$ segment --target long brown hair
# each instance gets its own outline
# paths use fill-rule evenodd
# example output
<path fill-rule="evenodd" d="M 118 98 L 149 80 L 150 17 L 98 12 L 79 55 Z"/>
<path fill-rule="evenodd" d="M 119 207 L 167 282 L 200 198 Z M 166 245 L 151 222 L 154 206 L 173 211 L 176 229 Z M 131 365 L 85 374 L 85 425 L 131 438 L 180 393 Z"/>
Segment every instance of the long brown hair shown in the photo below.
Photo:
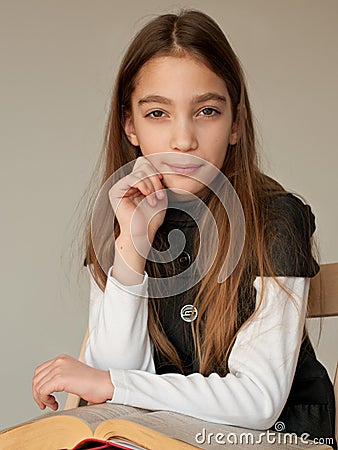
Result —
<path fill-rule="evenodd" d="M 169 55 L 179 57 L 192 56 L 201 61 L 225 82 L 231 99 L 232 115 L 238 124 L 239 136 L 236 144 L 228 147 L 222 170 L 234 188 L 242 205 L 246 222 L 244 247 L 239 261 L 231 276 L 221 283 L 216 281 L 228 247 L 230 233 L 228 217 L 222 205 L 215 196 L 208 197 L 208 207 L 217 224 L 219 236 L 219 250 L 209 271 L 201 281 L 193 303 L 198 306 L 199 314 L 197 320 L 191 324 L 196 358 L 198 359 L 200 373 L 207 375 L 216 369 L 221 375 L 228 372 L 227 360 L 230 350 L 240 329 L 255 313 L 249 305 L 242 304 L 239 308 L 239 292 L 241 281 L 251 283 L 255 274 L 263 277 L 262 301 L 264 290 L 264 276 L 275 276 L 265 233 L 267 216 L 267 196 L 288 194 L 281 185 L 264 174 L 259 168 L 256 139 L 244 74 L 239 61 L 222 31 L 212 18 L 199 11 L 182 9 L 176 14 L 165 14 L 155 18 L 140 30 L 131 43 L 122 61 L 117 75 L 105 132 L 104 144 L 99 163 L 103 169 L 99 187 L 118 169 L 137 157 L 139 149 L 130 143 L 124 131 L 124 120 L 131 107 L 131 97 L 135 84 L 135 80 L 142 66 L 153 57 Z M 148 327 L 153 343 L 158 351 L 183 371 L 183 365 L 175 348 L 162 331 L 158 317 L 159 299 L 149 297 L 149 312 Z M 91 210 L 89 210 L 86 233 L 86 258 L 98 285 L 103 291 L 107 280 L 107 275 L 98 262 L 93 246 L 90 223 Z M 147 259 L 146 270 L 149 275 L 155 277 L 159 275 L 157 265 Z M 208 240 L 204 240 L 199 250 L 203 255 L 208 253 Z M 115 239 L 119 234 L 119 226 L 117 222 L 113 225 Z"/>

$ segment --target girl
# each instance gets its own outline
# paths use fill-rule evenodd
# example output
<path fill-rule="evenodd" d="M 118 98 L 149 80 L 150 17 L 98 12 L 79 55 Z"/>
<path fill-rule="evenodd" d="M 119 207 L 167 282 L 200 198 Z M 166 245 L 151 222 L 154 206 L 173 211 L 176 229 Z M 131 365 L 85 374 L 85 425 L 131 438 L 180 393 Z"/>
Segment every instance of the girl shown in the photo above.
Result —
<path fill-rule="evenodd" d="M 308 433 L 309 437 L 334 437 L 334 399 L 332 385 L 325 369 L 317 359 L 304 327 L 310 279 L 320 271 L 311 251 L 315 219 L 310 207 L 259 170 L 251 109 L 240 63 L 218 25 L 207 14 L 194 10 L 183 10 L 177 14 L 164 14 L 152 20 L 137 34 L 126 53 L 118 73 L 107 125 L 103 158 L 104 170 L 100 193 L 87 228 L 85 261 L 91 281 L 89 331 L 84 363 L 63 354 L 37 367 L 33 380 L 33 396 L 40 408 L 59 408 L 52 392 L 63 391 L 77 394 L 91 403 L 119 403 L 154 410 L 171 410 L 210 421 L 263 430 L 273 428 L 276 422 L 284 422 L 284 432 Z M 114 179 L 116 172 L 133 163 L 132 170 Z M 225 278 L 220 277 L 221 267 L 226 268 Z M 213 252 L 216 237 L 219 241 Z"/>

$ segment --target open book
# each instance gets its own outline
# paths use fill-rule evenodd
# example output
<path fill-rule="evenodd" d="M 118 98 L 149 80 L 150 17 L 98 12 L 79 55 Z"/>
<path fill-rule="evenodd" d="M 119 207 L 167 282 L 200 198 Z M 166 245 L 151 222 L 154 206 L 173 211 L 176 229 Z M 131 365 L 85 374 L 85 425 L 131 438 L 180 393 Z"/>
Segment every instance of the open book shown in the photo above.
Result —
<path fill-rule="evenodd" d="M 247 429 L 221 424 L 212 423 L 170 411 L 152 411 L 116 404 L 102 403 L 63 411 L 46 413 L 22 424 L 7 429 L 0 432 L 0 448 L 6 450 L 58 450 L 71 449 L 86 438 L 93 438 L 120 443 L 128 443 L 133 445 L 125 448 L 156 450 L 192 450 L 198 448 L 208 450 L 217 450 L 226 445 L 235 445 L 252 450 L 256 446 L 261 450 L 271 449 L 271 444 L 281 444 L 290 450 L 297 449 L 308 449 L 310 441 L 304 443 L 298 438 L 291 442 L 290 437 L 286 441 L 283 433 L 271 432 L 267 440 L 267 432 Z M 320 450 L 333 448 L 323 445 Z"/>

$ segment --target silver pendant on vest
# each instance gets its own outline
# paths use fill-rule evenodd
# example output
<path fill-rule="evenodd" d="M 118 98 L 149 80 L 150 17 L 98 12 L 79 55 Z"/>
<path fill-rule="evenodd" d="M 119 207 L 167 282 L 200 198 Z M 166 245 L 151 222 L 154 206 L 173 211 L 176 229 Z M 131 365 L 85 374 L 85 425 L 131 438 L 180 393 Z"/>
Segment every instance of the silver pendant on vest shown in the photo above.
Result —
<path fill-rule="evenodd" d="M 180 315 L 183 320 L 187 322 L 191 322 L 195 320 L 196 319 L 198 315 L 198 311 L 196 307 L 194 305 L 188 304 L 186 305 L 185 305 L 181 308 Z"/>

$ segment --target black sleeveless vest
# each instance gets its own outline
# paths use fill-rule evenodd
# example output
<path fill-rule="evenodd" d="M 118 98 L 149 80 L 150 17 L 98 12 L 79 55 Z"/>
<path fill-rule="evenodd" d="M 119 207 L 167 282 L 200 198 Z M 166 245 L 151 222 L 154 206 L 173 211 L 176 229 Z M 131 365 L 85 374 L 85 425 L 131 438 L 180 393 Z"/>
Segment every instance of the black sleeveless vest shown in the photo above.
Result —
<path fill-rule="evenodd" d="M 333 449 L 338 450 L 335 438 L 335 404 L 333 387 L 325 367 L 318 361 L 308 335 L 304 329 L 304 338 L 301 347 L 293 383 L 285 406 L 277 421 L 285 424 L 284 433 L 307 434 L 309 439 L 320 438 L 333 438 Z M 297 197 L 289 193 L 285 195 L 278 195 L 268 200 L 270 215 L 269 228 L 266 232 L 266 237 L 269 241 L 269 250 L 275 275 L 282 276 L 314 277 L 320 269 L 311 252 L 311 237 L 315 230 L 315 218 L 309 205 L 306 205 Z M 175 347 L 183 363 L 185 376 L 199 371 L 198 362 L 193 358 L 194 352 L 191 331 L 191 324 L 180 319 L 181 306 L 192 303 L 197 285 L 178 295 L 160 299 L 160 305 L 158 309 L 159 319 L 165 333 L 170 341 Z M 164 222 L 158 231 L 166 238 L 170 231 L 177 228 L 184 232 L 186 240 L 184 250 L 175 261 L 170 273 L 174 275 L 183 272 L 194 260 L 192 247 L 196 222 L 185 211 L 168 207 Z M 254 312 L 256 298 L 256 293 L 252 283 L 259 272 L 255 269 L 250 271 L 251 275 L 244 277 L 239 290 L 238 307 L 241 311 L 242 323 Z M 158 374 L 174 372 L 181 373 L 178 368 L 155 350 L 155 367 Z M 164 276 L 164 264 L 159 264 L 160 272 Z M 295 262 L 295 251 L 299 256 L 297 266 Z M 271 430 L 276 431 L 272 426 Z"/>

